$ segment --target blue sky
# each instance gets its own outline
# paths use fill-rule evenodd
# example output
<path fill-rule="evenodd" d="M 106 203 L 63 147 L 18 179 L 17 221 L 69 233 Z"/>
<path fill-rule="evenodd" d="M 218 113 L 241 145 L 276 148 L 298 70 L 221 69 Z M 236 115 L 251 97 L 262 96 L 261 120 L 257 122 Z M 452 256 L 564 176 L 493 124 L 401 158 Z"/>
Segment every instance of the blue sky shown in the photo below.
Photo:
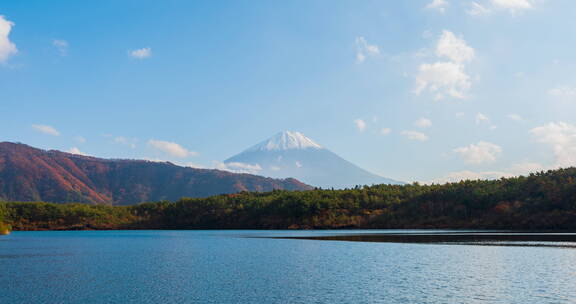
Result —
<path fill-rule="evenodd" d="M 0 9 L 0 140 L 21 142 L 45 149 L 55 149 L 108 158 L 132 158 L 166 160 L 186 165 L 216 167 L 219 162 L 283 130 L 297 130 L 345 158 L 373 172 L 403 181 L 437 181 L 505 176 L 576 164 L 576 42 L 576 2 L 569 0 L 538 0 L 288 1 L 61 1 L 2 1 Z"/>

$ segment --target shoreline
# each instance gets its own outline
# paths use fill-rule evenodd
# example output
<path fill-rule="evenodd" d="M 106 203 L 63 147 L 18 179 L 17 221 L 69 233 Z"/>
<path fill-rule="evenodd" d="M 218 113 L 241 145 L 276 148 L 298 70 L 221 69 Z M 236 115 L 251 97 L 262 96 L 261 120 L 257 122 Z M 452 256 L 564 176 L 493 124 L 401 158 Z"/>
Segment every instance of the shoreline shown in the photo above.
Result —
<path fill-rule="evenodd" d="M 491 246 L 546 247 L 576 248 L 576 233 L 572 232 L 537 232 L 515 231 L 485 232 L 481 231 L 471 232 L 460 232 L 456 231 L 448 232 L 424 232 L 420 231 L 411 233 L 387 233 L 335 235 L 319 236 L 293 236 L 265 237 L 263 238 L 280 239 L 307 240 L 328 241 L 394 243 L 425 244 L 450 245 L 475 245 Z"/>

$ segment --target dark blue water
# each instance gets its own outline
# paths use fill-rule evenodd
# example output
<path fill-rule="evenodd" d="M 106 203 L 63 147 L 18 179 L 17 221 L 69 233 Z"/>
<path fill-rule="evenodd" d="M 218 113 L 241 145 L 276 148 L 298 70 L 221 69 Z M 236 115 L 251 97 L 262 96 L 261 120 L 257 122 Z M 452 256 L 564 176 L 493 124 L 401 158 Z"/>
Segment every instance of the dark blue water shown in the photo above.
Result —
<path fill-rule="evenodd" d="M 0 238 L 0 303 L 331 303 L 576 303 L 576 248 L 559 248 L 349 242 L 281 239 L 249 238 L 245 236 L 312 235 L 347 233 L 342 231 L 299 232 L 241 231 L 80 231 L 76 232 L 15 232 L 9 236 Z"/>

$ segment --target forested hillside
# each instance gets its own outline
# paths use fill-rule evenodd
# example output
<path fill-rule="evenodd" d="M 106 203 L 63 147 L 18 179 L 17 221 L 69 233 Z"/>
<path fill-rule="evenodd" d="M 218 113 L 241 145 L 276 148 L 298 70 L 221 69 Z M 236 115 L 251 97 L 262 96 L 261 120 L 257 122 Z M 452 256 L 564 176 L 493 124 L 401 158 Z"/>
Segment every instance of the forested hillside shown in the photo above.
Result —
<path fill-rule="evenodd" d="M 533 174 L 529 176 L 487 181 L 466 181 L 441 185 L 382 185 L 342 190 L 317 190 L 298 192 L 278 190 L 265 193 L 244 193 L 215 196 L 200 199 L 184 198 L 174 202 L 160 202 L 116 207 L 101 205 L 29 203 L 0 203 L 0 210 L 4 210 L 6 222 L 18 230 L 53 229 L 173 229 L 269 228 L 274 229 L 349 228 L 479 228 L 502 229 L 576 229 L 576 168 L 570 168 Z"/>
<path fill-rule="evenodd" d="M 182 197 L 205 197 L 213 195 L 243 191 L 270 191 L 274 189 L 299 190 L 308 190 L 313 188 L 294 179 L 275 179 L 247 174 L 239 174 L 225 171 L 182 167 L 166 162 L 155 162 L 140 160 L 126 160 L 104 159 L 67 153 L 53 150 L 47 151 L 16 143 L 0 142 L 0 199 L 15 201 L 46 201 L 59 203 L 66 202 L 73 202 L 99 204 L 126 205 L 155 200 L 176 200 Z"/>

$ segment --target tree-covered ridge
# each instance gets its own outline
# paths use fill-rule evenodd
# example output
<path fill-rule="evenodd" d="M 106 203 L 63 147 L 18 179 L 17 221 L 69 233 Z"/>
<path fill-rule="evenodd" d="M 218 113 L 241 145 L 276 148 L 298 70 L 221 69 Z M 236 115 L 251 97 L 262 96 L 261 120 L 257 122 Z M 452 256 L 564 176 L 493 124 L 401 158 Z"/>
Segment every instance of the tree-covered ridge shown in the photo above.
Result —
<path fill-rule="evenodd" d="M 47 151 L 16 143 L 0 142 L 0 200 L 15 201 L 42 201 L 62 203 L 73 202 L 98 204 L 129 205 L 141 202 L 161 200 L 176 200 L 182 197 L 206 197 L 217 194 L 244 191 L 270 191 L 274 189 L 297 190 L 308 190 L 313 188 L 292 178 L 276 179 L 247 174 L 241 174 L 218 170 L 183 167 L 167 162 L 157 162 L 137 160 L 104 159 L 67 153 L 58 151 Z"/>
<path fill-rule="evenodd" d="M 317 228 L 478 228 L 505 229 L 576 229 L 576 167 L 533 174 L 526 176 L 487 181 L 465 181 L 440 185 L 421 185 L 416 183 L 408 185 L 384 185 L 366 186 L 343 190 L 331 190 L 291 191 L 277 190 L 265 193 L 251 192 L 214 196 L 206 198 L 183 198 L 173 203 L 165 201 L 128 206 L 116 206 L 73 204 L 25 203 L 0 203 L 0 210 L 4 210 L 5 220 L 16 229 L 207 229 L 252 228 L 256 229 Z"/>

